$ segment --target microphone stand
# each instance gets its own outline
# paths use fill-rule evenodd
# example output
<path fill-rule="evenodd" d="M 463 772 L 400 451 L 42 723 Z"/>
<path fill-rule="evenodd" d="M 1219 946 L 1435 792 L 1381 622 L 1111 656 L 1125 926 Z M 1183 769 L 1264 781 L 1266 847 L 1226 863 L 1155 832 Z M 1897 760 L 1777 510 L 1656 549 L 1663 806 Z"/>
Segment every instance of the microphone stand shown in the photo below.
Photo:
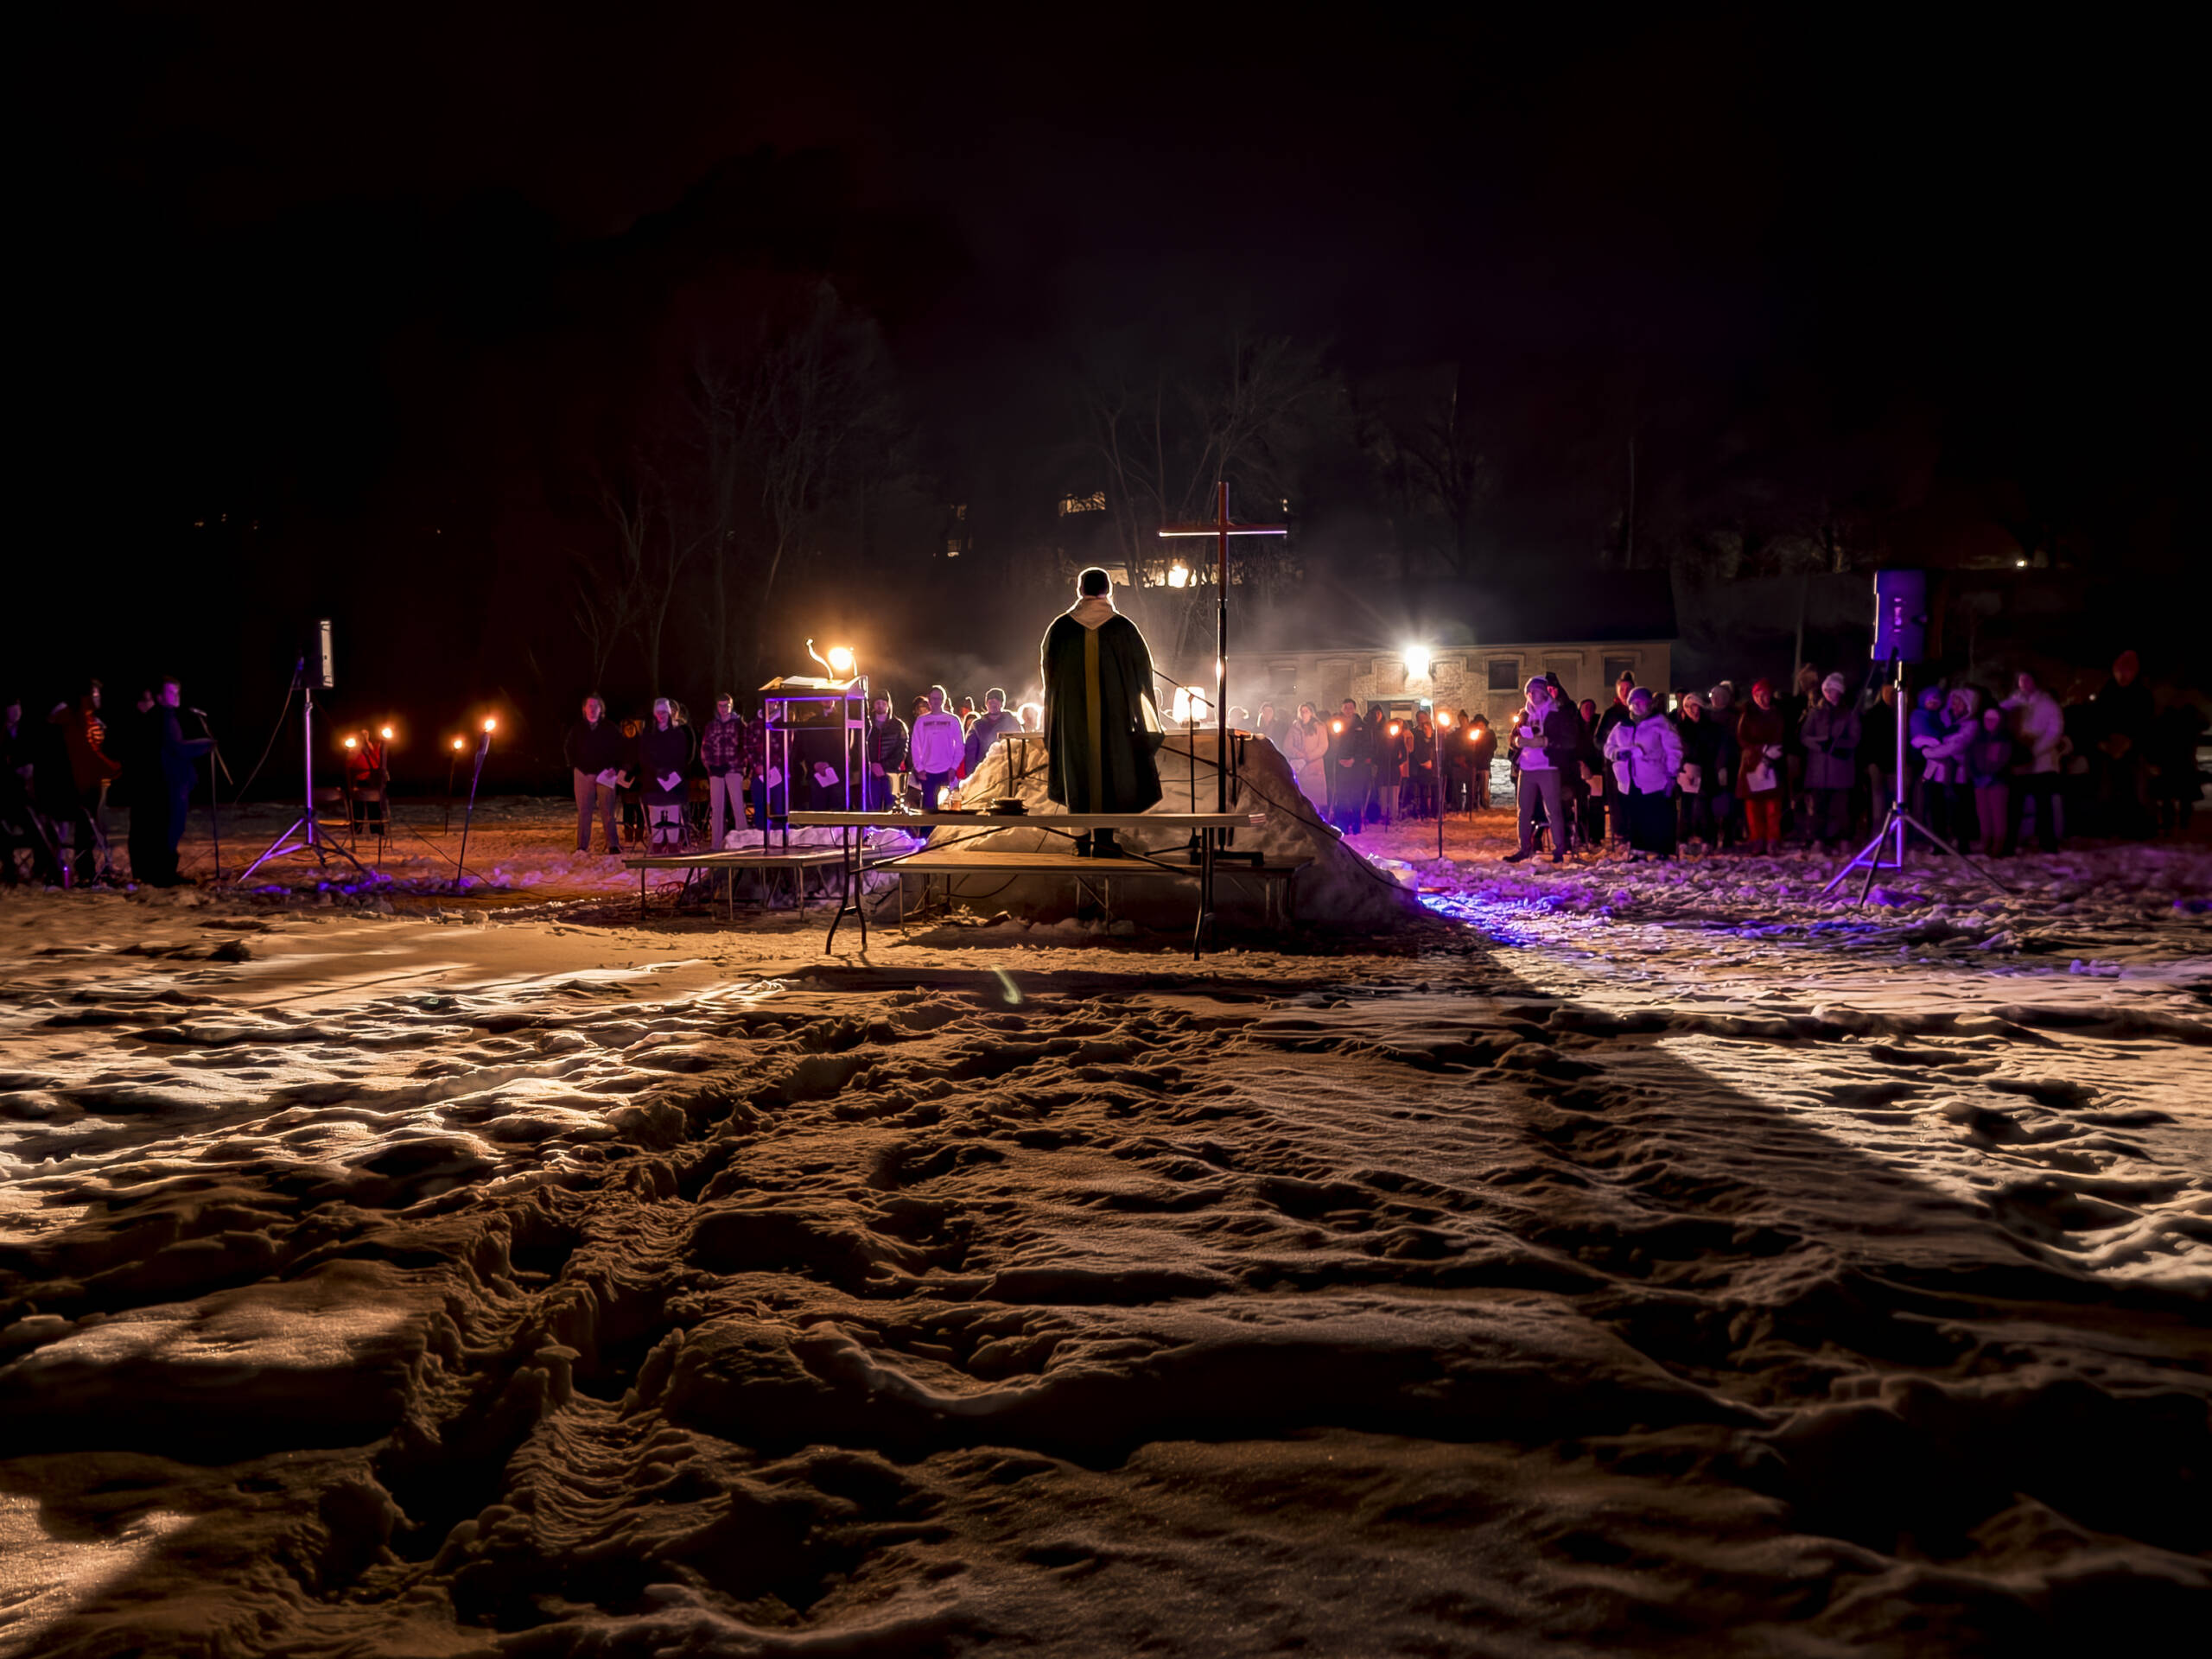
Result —
<path fill-rule="evenodd" d="M 302 694 L 304 810 L 302 817 L 283 831 L 272 844 L 242 873 L 239 880 L 242 885 L 263 863 L 298 852 L 313 852 L 320 868 L 326 868 L 332 855 L 346 860 L 365 880 L 371 874 L 354 855 L 321 834 L 316 822 L 313 776 L 315 754 L 313 688 L 305 674 L 305 659 L 302 656 L 296 664 L 294 684 Z"/>
<path fill-rule="evenodd" d="M 214 879 L 219 882 L 223 878 L 219 835 L 219 808 L 216 782 L 218 767 L 227 779 L 227 765 L 220 759 L 219 749 L 204 712 L 194 709 L 194 714 L 209 741 L 211 838 L 214 861 Z"/>

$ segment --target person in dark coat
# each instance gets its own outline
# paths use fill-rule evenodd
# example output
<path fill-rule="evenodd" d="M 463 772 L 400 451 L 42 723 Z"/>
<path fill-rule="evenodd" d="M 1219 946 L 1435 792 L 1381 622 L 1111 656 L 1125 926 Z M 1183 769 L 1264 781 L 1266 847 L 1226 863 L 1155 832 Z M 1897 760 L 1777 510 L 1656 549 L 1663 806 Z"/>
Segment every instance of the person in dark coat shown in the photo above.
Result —
<path fill-rule="evenodd" d="M 1369 800 L 1370 821 L 1377 817 L 1386 827 L 1412 816 L 1408 793 L 1414 782 L 1409 774 L 1409 762 L 1413 749 L 1413 735 L 1403 721 L 1389 718 L 1388 711 L 1379 705 L 1369 711 L 1368 725 L 1372 782 Z"/>
<path fill-rule="evenodd" d="M 1588 839 L 1592 846 L 1603 842 L 1608 830 L 1615 838 L 1626 841 L 1628 809 L 1612 767 L 1602 761 L 1613 728 L 1632 720 L 1628 701 L 1637 684 L 1633 673 L 1624 670 L 1616 684 L 1614 700 L 1596 719 L 1592 729 L 1592 749 L 1599 759 L 1595 764 L 1600 773 L 1599 783 L 1604 805 L 1604 817 L 1592 823 Z"/>
<path fill-rule="evenodd" d="M 1807 823 L 1808 836 L 1817 842 L 1840 842 L 1849 834 L 1851 800 L 1861 734 L 1859 713 L 1847 700 L 1849 685 L 1841 673 L 1827 675 L 1801 725 L 1800 738 L 1805 754 L 1804 785 L 1809 804 Z"/>
<path fill-rule="evenodd" d="M 640 732 L 637 749 L 640 789 L 654 850 L 675 851 L 681 839 L 683 810 L 689 795 L 687 776 L 692 759 L 692 741 L 689 728 L 675 724 L 673 704 L 664 696 L 654 702 L 652 722 Z"/>
<path fill-rule="evenodd" d="M 903 786 L 899 781 L 908 765 L 909 732 L 906 723 L 891 713 L 891 700 L 887 693 L 878 692 L 873 699 L 868 747 L 864 810 L 887 811 L 901 803 Z"/>
<path fill-rule="evenodd" d="M 0 880 L 12 886 L 20 879 L 16 854 L 19 848 L 29 849 L 35 879 L 42 883 L 59 886 L 60 873 L 51 831 L 36 812 L 35 804 L 41 734 L 31 730 L 24 721 L 21 699 L 10 694 L 0 697 Z"/>
<path fill-rule="evenodd" d="M 153 886 L 179 885 L 178 851 L 188 825 L 191 794 L 196 780 L 198 760 L 213 747 L 212 739 L 187 739 L 181 726 L 181 684 L 173 677 L 160 682 L 158 699 L 161 768 L 165 789 L 166 829 L 157 852 L 157 868 L 149 879 Z"/>
<path fill-rule="evenodd" d="M 1516 851 L 1504 855 L 1505 861 L 1520 861 L 1534 856 L 1539 806 L 1553 836 L 1553 863 L 1562 861 L 1570 846 L 1561 779 L 1563 765 L 1578 764 L 1589 739 L 1578 714 L 1548 680 L 1538 676 L 1527 682 L 1525 710 L 1510 735 L 1516 758 L 1519 845 Z"/>
<path fill-rule="evenodd" d="M 1363 813 L 1374 772 L 1373 745 L 1368 725 L 1357 715 L 1356 701 L 1345 698 L 1330 725 L 1330 741 L 1325 760 L 1328 773 L 1331 814 L 1338 830 L 1346 834 L 1357 833 L 1363 826 Z"/>
<path fill-rule="evenodd" d="M 1166 737 L 1154 691 L 1153 658 L 1140 630 L 1113 607 L 1111 578 L 1103 569 L 1090 566 L 1078 575 L 1077 602 L 1050 626 L 1040 645 L 1040 678 L 1044 687 L 1048 798 L 1074 815 L 1142 812 L 1162 798 L 1155 754 Z M 1078 855 L 1118 857 L 1115 831 L 1107 829 L 1077 836 Z"/>
<path fill-rule="evenodd" d="M 1496 758 L 1497 739 L 1484 716 L 1478 714 L 1466 721 L 1464 741 L 1468 752 L 1471 791 L 1470 798 L 1472 808 L 1488 810 L 1491 805 L 1491 769 Z"/>
<path fill-rule="evenodd" d="M 2156 711 L 2150 687 L 2142 678 L 2138 653 L 2124 650 L 2113 662 L 2109 679 L 2093 699 L 2094 752 L 2090 758 L 2100 816 L 2106 834 L 2126 838 L 2145 838 L 2152 832 L 2154 819 L 2150 803 L 2151 772 L 2145 761 Z"/>
<path fill-rule="evenodd" d="M 1898 719 L 1897 689 L 1893 681 L 1883 683 L 1877 700 L 1862 713 L 1859 753 L 1859 772 L 1868 791 L 1869 829 L 1881 822 L 1892 798 Z"/>
<path fill-rule="evenodd" d="M 620 852 L 615 818 L 618 795 L 627 781 L 626 752 L 620 728 L 608 718 L 603 700 L 594 692 L 582 700 L 582 720 L 569 730 L 563 749 L 571 771 L 577 815 L 576 851 L 588 854 L 595 802 L 603 817 L 607 855 L 614 855 Z"/>
<path fill-rule="evenodd" d="M 1704 696 L 1694 690 L 1684 693 L 1675 726 L 1682 749 L 1676 802 L 1678 841 L 1717 843 L 1717 823 L 1713 806 L 1719 788 L 1715 762 L 1719 731 L 1719 723 L 1708 717 Z"/>
<path fill-rule="evenodd" d="M 978 774 L 995 745 L 1005 735 L 1020 732 L 1020 717 L 1006 707 L 1006 694 L 1001 688 L 993 687 L 986 694 L 985 709 L 969 726 L 963 743 L 963 779 Z"/>

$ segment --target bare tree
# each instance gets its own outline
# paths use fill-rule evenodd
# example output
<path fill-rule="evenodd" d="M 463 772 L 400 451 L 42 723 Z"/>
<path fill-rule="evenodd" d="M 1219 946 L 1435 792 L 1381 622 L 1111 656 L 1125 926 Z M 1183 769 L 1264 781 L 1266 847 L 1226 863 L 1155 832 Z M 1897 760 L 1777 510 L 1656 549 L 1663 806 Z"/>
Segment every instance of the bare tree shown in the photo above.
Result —
<path fill-rule="evenodd" d="M 717 684 L 726 684 L 736 662 L 741 628 L 754 666 L 761 655 L 767 609 L 789 560 L 830 512 L 853 505 L 890 462 L 897 429 L 888 364 L 874 322 L 851 309 L 826 282 L 815 284 L 793 314 L 764 320 L 746 351 L 721 360 L 702 354 L 693 371 L 698 452 L 691 495 L 690 544 L 709 550 L 708 580 Z M 736 614 L 740 594 L 751 611 L 747 625 Z"/>
<path fill-rule="evenodd" d="M 1463 409 L 1459 369 L 1455 365 L 1371 390 L 1363 399 L 1363 424 L 1366 447 L 1382 474 L 1402 545 L 1410 554 L 1432 559 L 1454 581 L 1465 581 L 1477 575 L 1488 554 L 1482 535 L 1486 512 L 1496 486 L 1496 471 L 1479 441 L 1475 423 Z"/>
<path fill-rule="evenodd" d="M 1342 416 L 1342 386 L 1324 366 L 1322 349 L 1276 336 L 1250 339 L 1233 331 L 1211 356 L 1183 354 L 1124 337 L 1094 348 L 1077 386 L 1087 448 L 1105 474 L 1110 511 L 1124 551 L 1134 565 L 1153 550 L 1162 523 L 1211 517 L 1214 486 L 1226 480 L 1242 513 L 1273 517 L 1296 494 L 1300 466 L 1320 435 Z"/>

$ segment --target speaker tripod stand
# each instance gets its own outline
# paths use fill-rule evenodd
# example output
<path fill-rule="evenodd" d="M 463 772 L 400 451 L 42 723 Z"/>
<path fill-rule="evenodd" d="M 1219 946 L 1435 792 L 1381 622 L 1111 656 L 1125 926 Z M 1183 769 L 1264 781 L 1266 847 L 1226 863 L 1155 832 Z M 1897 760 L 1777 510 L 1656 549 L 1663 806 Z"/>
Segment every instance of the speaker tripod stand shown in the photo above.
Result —
<path fill-rule="evenodd" d="M 1822 888 L 1821 897 L 1825 897 L 1857 869 L 1866 868 L 1856 903 L 1861 906 L 1867 901 L 1876 875 L 1884 868 L 1904 869 L 1908 830 L 1916 832 L 1935 846 L 1966 864 L 1990 885 L 2008 894 L 2012 891 L 1980 864 L 1915 817 L 1904 805 L 1906 730 L 1910 711 L 1906 692 L 1904 658 L 1900 656 L 1891 658 L 1897 701 L 1895 710 L 1896 747 L 1893 760 L 1893 799 L 1872 838 Z"/>
<path fill-rule="evenodd" d="M 307 680 L 303 658 L 296 668 L 295 683 L 302 693 L 304 810 L 302 817 L 283 831 L 238 879 L 241 885 L 267 861 L 300 853 L 313 853 L 321 867 L 326 868 L 331 857 L 343 858 L 365 880 L 371 874 L 351 852 L 337 845 L 322 833 L 316 819 L 313 777 L 315 755 L 313 685 Z"/>

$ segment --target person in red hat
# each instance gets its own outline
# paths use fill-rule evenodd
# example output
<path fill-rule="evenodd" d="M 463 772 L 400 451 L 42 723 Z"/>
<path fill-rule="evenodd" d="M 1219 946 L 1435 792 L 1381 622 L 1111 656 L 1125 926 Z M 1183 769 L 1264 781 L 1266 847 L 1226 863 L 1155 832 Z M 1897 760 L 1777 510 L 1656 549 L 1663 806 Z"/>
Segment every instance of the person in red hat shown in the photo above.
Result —
<path fill-rule="evenodd" d="M 1744 712 L 1737 728 L 1739 759 L 1737 772 L 1737 791 L 1745 804 L 1747 853 L 1771 853 L 1780 839 L 1783 792 L 1783 759 L 1786 729 L 1783 712 L 1776 707 L 1771 683 L 1763 677 L 1751 685 L 1751 706 Z"/>

